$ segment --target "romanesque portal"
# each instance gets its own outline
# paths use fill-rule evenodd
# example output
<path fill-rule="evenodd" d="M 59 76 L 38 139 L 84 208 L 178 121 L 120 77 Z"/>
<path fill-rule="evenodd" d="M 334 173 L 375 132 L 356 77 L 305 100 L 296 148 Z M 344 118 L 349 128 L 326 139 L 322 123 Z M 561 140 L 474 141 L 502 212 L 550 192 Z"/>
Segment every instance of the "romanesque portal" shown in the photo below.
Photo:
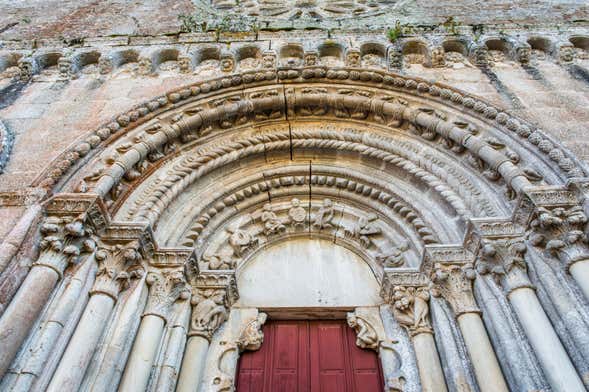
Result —
<path fill-rule="evenodd" d="M 116 37 L 70 43 L 71 49 L 0 48 L 0 69 L 5 97 L 0 100 L 1 173 L 3 214 L 7 216 L 0 253 L 0 390 L 5 391 L 320 391 L 585 391 L 589 384 L 589 248 L 587 235 L 589 179 L 587 164 L 540 124 L 549 120 L 526 106 L 524 89 L 509 92 L 501 66 L 530 74 L 539 92 L 543 70 L 561 68 L 577 76 L 586 72 L 589 39 L 576 33 L 564 44 L 562 31 L 512 37 L 456 31 L 389 30 L 387 42 L 336 18 L 349 7 L 358 18 L 388 24 L 381 7 L 402 7 L 412 2 L 247 2 L 236 4 L 214 1 L 214 12 L 235 8 L 268 24 L 249 43 L 240 42 L 252 31 L 178 34 L 168 43 Z M 115 101 L 128 82 L 136 100 L 111 109 L 107 121 L 73 137 L 62 135 L 66 142 L 25 186 L 11 161 L 27 161 L 25 132 L 14 132 L 30 100 L 74 85 L 85 96 L 95 90 Z M 280 36 L 284 22 L 303 35 L 305 19 L 347 31 L 355 38 L 339 42 L 336 35 L 313 45 Z M 464 89 L 417 74 L 416 70 L 477 75 L 477 82 Z M 85 119 L 97 101 L 67 103 Z M 586 105 L 589 95 L 584 80 L 576 79 Z M 156 93 L 142 93 L 140 88 L 157 82 Z M 561 96 L 557 108 L 576 110 Z M 498 90 L 484 98 L 484 88 Z"/>

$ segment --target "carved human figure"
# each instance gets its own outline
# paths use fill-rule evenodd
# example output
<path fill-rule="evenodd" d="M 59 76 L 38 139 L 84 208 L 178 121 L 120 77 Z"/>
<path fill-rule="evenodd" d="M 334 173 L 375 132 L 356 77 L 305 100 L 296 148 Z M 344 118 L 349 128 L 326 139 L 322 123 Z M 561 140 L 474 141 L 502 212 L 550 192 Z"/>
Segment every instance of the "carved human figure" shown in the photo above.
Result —
<path fill-rule="evenodd" d="M 352 312 L 347 314 L 347 322 L 349 326 L 355 330 L 356 334 L 356 345 L 362 348 L 365 348 L 377 350 L 379 342 L 378 336 L 374 328 L 364 319 Z"/>
<path fill-rule="evenodd" d="M 372 243 L 371 237 L 378 234 L 382 232 L 380 228 L 374 222 L 379 218 L 374 214 L 370 214 L 367 216 L 360 217 L 358 221 L 352 229 L 353 230 L 346 230 L 346 232 L 354 238 L 358 239 L 363 247 L 368 248 Z"/>
<path fill-rule="evenodd" d="M 304 208 L 300 204 L 300 200 L 294 197 L 291 201 L 291 207 L 288 212 L 290 223 L 294 228 L 304 228 L 307 214 Z"/>
<path fill-rule="evenodd" d="M 398 286 L 394 288 L 393 302 L 393 312 L 398 322 L 407 329 L 411 336 L 426 332 L 432 332 L 429 317 L 429 307 L 428 303 L 430 296 L 426 287 L 412 287 Z"/>
<path fill-rule="evenodd" d="M 191 334 L 205 337 L 209 341 L 215 332 L 227 318 L 227 311 L 224 304 L 225 300 L 225 289 L 197 289 L 193 294 L 191 302 L 194 305 L 193 310 L 191 324 Z"/>
<path fill-rule="evenodd" d="M 270 202 L 264 205 L 262 214 L 261 215 L 261 219 L 263 223 L 264 227 L 264 233 L 267 235 L 276 234 L 285 230 L 286 229 L 282 221 L 276 214 L 272 209 Z"/>
<path fill-rule="evenodd" d="M 334 217 L 334 211 L 333 204 L 332 200 L 327 198 L 323 200 L 322 205 L 314 215 L 313 217 L 313 221 L 312 225 L 314 229 L 320 230 L 329 228 L 333 227 L 332 221 Z"/>

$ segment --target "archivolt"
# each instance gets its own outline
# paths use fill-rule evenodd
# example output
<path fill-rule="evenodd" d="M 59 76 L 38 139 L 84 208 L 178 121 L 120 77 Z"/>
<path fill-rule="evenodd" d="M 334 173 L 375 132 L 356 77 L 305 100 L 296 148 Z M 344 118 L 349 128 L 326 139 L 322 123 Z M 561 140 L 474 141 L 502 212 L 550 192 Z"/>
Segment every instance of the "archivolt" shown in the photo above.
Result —
<path fill-rule="evenodd" d="M 556 183 L 583 171 L 569 154 L 537 130 L 479 100 L 427 82 L 379 72 L 356 73 L 348 70 L 327 71 L 319 69 L 278 73 L 282 84 L 276 84 L 274 72 L 236 75 L 185 88 L 129 112 L 77 145 L 66 160 L 61 162 L 44 185 L 50 185 L 84 154 L 86 169 L 79 168 L 75 177 L 60 186 L 65 189 L 97 193 L 106 199 L 114 210 L 124 206 L 128 219 L 148 220 L 153 225 L 174 199 L 196 180 L 208 173 L 245 157 L 296 148 L 305 149 L 348 151 L 368 159 L 394 165 L 436 191 L 462 217 L 504 215 L 508 210 L 507 198 L 496 193 L 510 191 L 513 196 L 538 178 L 537 172 L 546 173 L 548 183 Z M 408 154 L 409 144 L 395 143 L 395 138 L 369 131 L 360 133 L 313 129 L 291 129 L 291 124 L 322 120 L 369 125 L 376 129 L 388 129 L 390 134 L 412 131 L 412 139 L 424 148 Z M 288 129 L 266 131 L 256 135 L 242 136 L 239 130 L 251 125 L 261 128 L 265 125 L 289 124 Z M 141 197 L 136 192 L 147 179 L 161 173 L 164 168 L 171 168 L 167 177 L 153 182 L 146 189 L 149 193 Z M 530 144 L 513 146 L 513 138 L 506 129 L 528 138 Z M 90 154 L 91 149 L 102 144 L 106 148 L 101 155 Z M 456 173 L 476 173 L 477 183 Z M 536 145 L 549 156 L 528 153 Z M 338 84 L 323 85 L 326 79 L 337 79 Z M 507 188 L 491 184 L 500 178 Z M 416 102 L 407 102 L 407 96 L 416 96 Z M 467 161 L 473 162 L 477 171 L 468 167 Z M 452 160 L 454 166 L 443 164 L 446 159 Z M 423 96 L 430 105 L 423 108 Z M 74 185 L 83 177 L 82 185 Z"/>

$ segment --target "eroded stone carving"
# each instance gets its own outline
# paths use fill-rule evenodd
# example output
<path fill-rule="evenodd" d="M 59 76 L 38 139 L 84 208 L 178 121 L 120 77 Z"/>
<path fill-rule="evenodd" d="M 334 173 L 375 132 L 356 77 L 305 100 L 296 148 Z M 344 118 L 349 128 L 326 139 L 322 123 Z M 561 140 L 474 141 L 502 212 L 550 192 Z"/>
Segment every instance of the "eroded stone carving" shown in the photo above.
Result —
<path fill-rule="evenodd" d="M 286 228 L 282 219 L 280 219 L 272 209 L 272 204 L 268 203 L 264 205 L 262 214 L 261 215 L 261 219 L 263 223 L 264 229 L 264 234 L 267 236 L 274 234 L 277 234 L 286 230 Z"/>
<path fill-rule="evenodd" d="M 307 217 L 307 213 L 305 209 L 300 205 L 300 200 L 296 198 L 291 200 L 291 207 L 288 211 L 289 223 L 296 229 L 304 229 L 306 223 Z"/>
<path fill-rule="evenodd" d="M 193 308 L 189 336 L 201 336 L 210 341 L 213 335 L 227 318 L 227 310 L 225 306 L 226 300 L 225 301 L 226 289 L 199 289 L 194 292 L 191 301 Z"/>
<path fill-rule="evenodd" d="M 90 293 L 102 293 L 116 300 L 120 292 L 128 287 L 132 279 L 140 278 L 144 272 L 144 268 L 142 264 L 143 257 L 140 251 L 140 243 L 137 239 L 124 243 L 117 243 L 112 245 L 100 244 L 95 254 L 95 258 L 98 264 L 95 283 Z"/>
<path fill-rule="evenodd" d="M 577 205 L 570 207 L 556 207 L 552 208 L 538 207 L 535 213 L 535 218 L 530 225 L 533 231 L 530 240 L 533 245 L 544 248 L 548 253 L 558 257 L 564 265 L 568 267 L 573 263 L 577 261 L 589 258 L 589 249 L 587 245 L 588 239 L 585 230 L 588 219 L 582 207 Z"/>
<path fill-rule="evenodd" d="M 349 312 L 351 313 L 347 313 L 347 322 L 349 326 L 355 330 L 357 339 L 356 340 L 356 345 L 362 348 L 369 349 L 378 350 L 379 344 L 379 338 L 375 329 L 368 321 L 354 312 Z"/>
<path fill-rule="evenodd" d="M 408 286 L 396 286 L 393 290 L 393 313 L 399 324 L 405 328 L 412 337 L 421 333 L 433 333 L 429 317 L 429 306 L 428 302 L 430 297 L 429 291 L 426 287 Z"/>
<path fill-rule="evenodd" d="M 382 233 L 382 230 L 375 223 L 378 218 L 376 214 L 369 214 L 360 218 L 351 230 L 346 229 L 346 234 L 356 239 L 366 248 L 367 248 L 373 244 L 373 236 L 377 235 Z"/>
<path fill-rule="evenodd" d="M 152 314 L 167 320 L 170 314 L 172 304 L 179 300 L 186 300 L 191 296 L 183 272 L 179 270 L 173 270 L 171 271 L 150 271 L 147 275 L 145 281 L 149 288 L 149 295 L 145 310 L 143 315 Z"/>
<path fill-rule="evenodd" d="M 376 257 L 377 261 L 381 262 L 385 268 L 390 268 L 401 267 L 405 263 L 405 259 L 404 254 L 409 248 L 409 243 L 407 240 L 403 240 L 401 243 L 396 246 L 392 246 L 392 247 Z"/>
<path fill-rule="evenodd" d="M 259 349 L 263 343 L 264 335 L 262 331 L 262 325 L 267 321 L 267 315 L 264 313 L 258 313 L 258 316 L 254 319 L 248 322 L 244 329 L 241 333 L 239 338 L 237 342 L 237 346 L 240 351 L 249 350 L 255 351 Z"/>
<path fill-rule="evenodd" d="M 479 258 L 477 262 L 477 269 L 479 273 L 484 274 L 491 273 L 497 283 L 501 283 L 507 294 L 519 288 L 525 287 L 534 288 L 527 274 L 527 266 L 524 257 L 527 249 L 525 243 L 522 238 L 513 238 L 490 240 L 484 240 L 480 252 Z"/>
<path fill-rule="evenodd" d="M 92 235 L 94 230 L 85 223 L 86 217 L 85 213 L 75 217 L 67 216 L 50 216 L 46 218 L 40 229 L 42 236 L 40 243 L 40 248 L 44 252 L 34 264 L 47 266 L 57 271 L 60 275 L 67 265 L 76 261 L 78 256 L 84 253 L 88 254 L 94 251 L 96 245 Z"/>
<path fill-rule="evenodd" d="M 474 298 L 473 287 L 473 282 L 476 278 L 476 273 L 470 264 L 459 263 L 454 263 L 438 264 L 432 274 L 432 280 L 435 285 L 431 293 L 435 296 L 442 296 L 449 302 L 453 309 L 456 317 L 466 313 L 481 313 Z"/>
<path fill-rule="evenodd" d="M 312 217 L 312 227 L 317 230 L 328 229 L 333 227 L 333 223 L 334 213 L 333 203 L 331 199 L 324 199 L 321 207 L 319 207 L 315 214 Z"/>
<path fill-rule="evenodd" d="M 193 307 L 190 325 L 189 336 L 200 336 L 210 341 L 213 335 L 228 317 L 228 310 L 239 297 L 235 280 L 233 273 L 203 271 L 192 281 L 193 289 L 191 303 Z"/>

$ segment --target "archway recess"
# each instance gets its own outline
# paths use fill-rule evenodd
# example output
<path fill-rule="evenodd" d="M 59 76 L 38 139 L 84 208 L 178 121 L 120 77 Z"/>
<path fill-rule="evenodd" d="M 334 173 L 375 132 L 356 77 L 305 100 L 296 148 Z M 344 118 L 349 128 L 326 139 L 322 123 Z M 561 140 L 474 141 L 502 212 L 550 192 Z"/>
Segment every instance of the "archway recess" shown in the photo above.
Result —
<path fill-rule="evenodd" d="M 0 372 L 5 372 L 14 360 L 27 365 L 30 354 L 17 354 L 20 346 L 36 344 L 26 336 L 47 300 L 65 295 L 89 294 L 88 302 L 52 376 L 45 380 L 50 389 L 86 385 L 108 362 L 89 363 L 100 342 L 107 340 L 102 358 L 126 337 L 137 335 L 132 353 L 114 355 L 128 365 L 123 375 L 112 375 L 124 388 L 134 383 L 133 373 L 147 386 L 157 352 L 175 327 L 187 330 L 186 354 L 174 353 L 185 377 L 195 377 L 205 391 L 229 388 L 239 352 L 261 346 L 260 326 L 266 318 L 257 308 L 272 307 L 271 288 L 284 282 L 308 286 L 309 293 L 335 278 L 325 294 L 288 302 L 289 284 L 276 289 L 275 305 L 304 308 L 319 305 L 348 308 L 348 321 L 358 333 L 358 345 L 380 352 L 390 390 L 449 384 L 468 374 L 468 383 L 487 391 L 486 370 L 500 390 L 541 389 L 546 382 L 561 391 L 582 385 L 578 374 L 587 371 L 588 347 L 575 348 L 574 339 L 584 339 L 565 327 L 554 330 L 550 323 L 566 322 L 562 312 L 584 302 L 580 292 L 589 295 L 589 255 L 585 233 L 585 167 L 565 149 L 532 125 L 476 98 L 442 85 L 387 72 L 311 66 L 300 68 L 258 70 L 223 76 L 179 89 L 138 106 L 78 141 L 36 182 L 55 194 L 45 203 L 40 256 L 13 301 L 35 294 L 39 302 L 24 308 L 10 307 L 1 318 L 0 329 L 10 330 L 9 346 L 0 359 Z M 567 288 L 565 301 L 546 312 L 542 308 L 553 299 L 548 288 L 557 283 Z M 460 349 L 478 360 L 458 362 L 444 375 L 439 358 L 448 364 Z M 531 342 L 519 352 L 511 344 L 522 329 Z M 64 275 L 89 284 L 75 293 L 64 283 Z M 555 350 L 548 353 L 537 338 L 545 334 Z M 552 369 L 556 361 L 563 363 L 559 371 L 544 376 L 539 369 Z M 129 321 L 139 309 L 144 309 L 140 326 Z M 571 323 L 589 321 L 581 308 Z M 519 378 L 503 370 L 512 367 L 528 376 Z M 73 363 L 84 371 L 67 373 Z M 8 327 L 24 322 L 23 332 Z M 530 322 L 530 311 L 542 322 Z M 179 386 L 190 384 L 181 374 Z M 417 361 L 419 377 L 410 367 Z M 542 285 L 538 295 L 530 287 Z M 113 324 L 106 336 L 100 332 Z"/>

